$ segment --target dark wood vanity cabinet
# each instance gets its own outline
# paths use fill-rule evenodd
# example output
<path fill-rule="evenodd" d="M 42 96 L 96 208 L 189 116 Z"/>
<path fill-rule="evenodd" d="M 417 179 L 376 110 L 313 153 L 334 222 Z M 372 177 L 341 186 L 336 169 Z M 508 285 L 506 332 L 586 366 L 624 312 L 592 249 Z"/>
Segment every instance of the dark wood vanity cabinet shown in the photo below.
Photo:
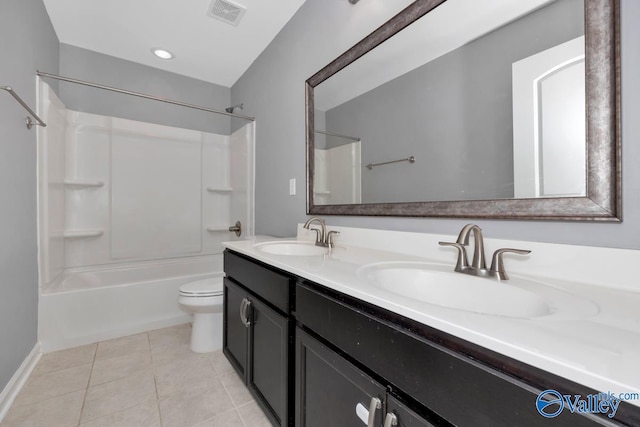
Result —
<path fill-rule="evenodd" d="M 404 318 L 398 315 L 312 283 L 298 283 L 296 291 L 296 319 L 299 327 L 327 348 L 315 354 L 326 354 L 330 349 L 373 378 L 389 392 L 410 404 L 403 404 L 387 397 L 383 406 L 385 413 L 395 413 L 401 420 L 403 407 L 421 415 L 412 417 L 410 426 L 447 425 L 481 427 L 546 426 L 581 427 L 633 425 L 637 424 L 620 424 L 603 416 L 573 414 L 567 408 L 555 418 L 546 418 L 537 413 L 536 404 L 537 395 L 552 384 L 573 393 L 587 395 L 584 387 L 468 343 Z M 297 409 L 304 414 L 307 410 L 306 405 L 319 405 L 309 398 L 313 385 L 307 383 L 309 350 L 306 335 L 298 339 Z M 479 360 L 485 357 L 498 365 L 516 363 L 524 376 L 532 379 L 540 373 L 548 382 L 546 387 L 535 386 L 513 375 Z M 327 387 L 325 393 L 340 393 L 340 387 Z M 332 410 L 331 405 L 314 409 L 319 413 Z M 472 351 L 480 349 L 473 357 L 462 351 Z M 302 422 L 297 427 L 307 426 Z M 376 421 L 376 426 L 383 426 Z"/>
<path fill-rule="evenodd" d="M 371 424 L 377 427 L 397 427 L 466 426 L 478 427 L 551 426 L 562 427 L 639 426 L 640 420 L 638 408 L 622 403 L 614 420 L 602 415 L 571 413 L 567 408 L 555 418 L 544 418 L 536 409 L 536 398 L 542 390 L 555 389 L 563 393 L 586 395 L 596 392 L 583 386 L 468 342 L 355 298 L 294 276 L 233 252 L 225 251 L 224 352 L 246 383 L 275 426 L 318 427 L 355 427 L 367 425 L 369 411 L 373 408 Z M 372 404 L 372 398 L 380 402 L 379 408 Z"/>
<path fill-rule="evenodd" d="M 292 277 L 265 267 L 234 253 L 226 252 L 225 257 L 224 301 L 223 316 L 224 325 L 223 342 L 223 351 L 274 425 L 279 426 L 292 426 L 291 396 L 293 364 L 292 353 L 293 321 L 290 315 L 290 297 L 294 283 Z"/>

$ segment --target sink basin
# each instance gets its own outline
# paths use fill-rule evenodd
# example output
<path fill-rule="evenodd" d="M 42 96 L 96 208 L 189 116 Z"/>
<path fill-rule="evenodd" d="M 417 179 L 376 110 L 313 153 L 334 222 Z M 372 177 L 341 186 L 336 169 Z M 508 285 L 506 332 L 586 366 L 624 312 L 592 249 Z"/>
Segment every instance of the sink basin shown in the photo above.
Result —
<path fill-rule="evenodd" d="M 363 266 L 358 272 L 359 277 L 380 290 L 417 301 L 443 307 L 490 315 L 523 318 L 532 318 L 550 315 L 555 311 L 546 297 L 532 290 L 540 287 L 539 283 L 522 279 L 514 279 L 505 282 L 453 272 L 451 266 L 416 262 L 391 262 Z"/>
<path fill-rule="evenodd" d="M 254 248 L 265 253 L 280 255 L 299 256 L 313 256 L 325 254 L 329 252 L 329 248 L 315 246 L 314 242 L 292 240 L 290 241 L 280 241 L 266 242 L 255 244 Z"/>

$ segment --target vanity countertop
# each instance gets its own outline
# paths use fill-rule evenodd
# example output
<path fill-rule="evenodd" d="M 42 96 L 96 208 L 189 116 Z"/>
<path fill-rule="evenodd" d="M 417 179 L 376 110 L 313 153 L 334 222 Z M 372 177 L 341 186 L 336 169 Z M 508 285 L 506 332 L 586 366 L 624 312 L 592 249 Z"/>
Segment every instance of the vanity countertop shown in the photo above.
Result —
<path fill-rule="evenodd" d="M 640 393 L 640 290 L 619 288 L 549 277 L 542 278 L 508 270 L 511 277 L 538 281 L 563 292 L 575 295 L 576 299 L 597 308 L 587 316 L 566 316 L 561 313 L 533 318 L 515 318 L 481 314 L 422 303 L 388 292 L 382 292 L 362 278 L 357 271 L 364 265 L 383 262 L 427 262 L 450 265 L 453 270 L 456 257 L 450 252 L 444 252 L 449 262 L 444 262 L 441 256 L 431 258 L 352 245 L 339 242 L 330 254 L 306 256 L 281 255 L 266 253 L 253 246 L 258 243 L 277 240 L 293 240 L 297 238 L 283 239 L 262 236 L 248 240 L 223 243 L 227 248 L 314 282 L 386 309 L 468 341 L 602 392 L 623 393 Z M 629 400 L 630 404 L 640 406 L 640 400 Z"/>

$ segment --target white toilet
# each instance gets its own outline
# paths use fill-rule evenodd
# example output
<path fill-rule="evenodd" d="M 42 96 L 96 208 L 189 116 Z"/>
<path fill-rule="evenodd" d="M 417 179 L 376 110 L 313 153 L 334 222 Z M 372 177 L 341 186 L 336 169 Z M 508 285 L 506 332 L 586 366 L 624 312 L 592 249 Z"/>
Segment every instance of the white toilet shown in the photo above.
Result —
<path fill-rule="evenodd" d="M 223 279 L 220 277 L 214 277 L 191 282 L 182 285 L 179 289 L 179 298 L 178 302 L 183 309 L 193 314 L 191 345 L 190 347 L 193 352 L 202 353 L 210 352 L 222 348 L 222 317 L 223 295 Z"/>

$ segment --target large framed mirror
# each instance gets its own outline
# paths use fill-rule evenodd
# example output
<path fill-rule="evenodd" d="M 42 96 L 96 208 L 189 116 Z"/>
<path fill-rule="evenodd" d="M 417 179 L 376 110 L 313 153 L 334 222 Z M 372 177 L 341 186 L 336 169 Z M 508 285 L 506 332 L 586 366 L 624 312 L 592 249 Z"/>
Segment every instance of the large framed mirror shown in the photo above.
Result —
<path fill-rule="evenodd" d="M 595 221 L 621 221 L 621 166 L 619 64 L 619 0 L 418 0 L 308 79 L 306 85 L 307 213 L 319 215 L 363 215 Z"/>

